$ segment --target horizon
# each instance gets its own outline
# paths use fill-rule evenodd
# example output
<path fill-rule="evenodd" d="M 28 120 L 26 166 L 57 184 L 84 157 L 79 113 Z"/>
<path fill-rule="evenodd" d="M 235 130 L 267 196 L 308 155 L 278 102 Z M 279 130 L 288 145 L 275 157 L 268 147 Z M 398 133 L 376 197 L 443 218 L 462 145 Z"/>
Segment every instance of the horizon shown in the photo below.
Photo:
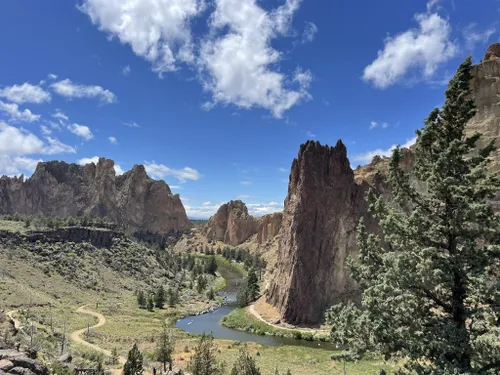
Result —
<path fill-rule="evenodd" d="M 117 175 L 137 165 L 144 165 L 149 177 L 167 182 L 175 195 L 179 193 L 189 218 L 207 220 L 224 203 L 237 199 L 244 201 L 253 217 L 281 211 L 287 193 L 289 168 L 301 145 L 308 139 L 331 145 L 341 138 L 347 147 L 351 168 L 369 163 L 375 155 L 388 156 L 395 145 L 412 146 L 418 129 L 432 109 L 442 104 L 447 83 L 461 61 L 471 54 L 477 64 L 482 58 L 488 45 L 499 40 L 496 23 L 499 8 L 495 0 L 480 0 L 481 6 L 464 1 L 440 0 L 405 3 L 394 0 L 363 4 L 361 13 L 356 3 L 314 5 L 311 1 L 289 0 L 272 1 L 190 0 L 179 5 L 183 12 L 170 12 L 171 1 L 140 0 L 124 6 L 102 0 L 54 1 L 49 5 L 33 0 L 3 3 L 0 26 L 4 58 L 0 63 L 0 176 L 31 175 L 39 161 L 61 160 L 82 165 L 96 160 L 97 155 L 114 160 Z"/>

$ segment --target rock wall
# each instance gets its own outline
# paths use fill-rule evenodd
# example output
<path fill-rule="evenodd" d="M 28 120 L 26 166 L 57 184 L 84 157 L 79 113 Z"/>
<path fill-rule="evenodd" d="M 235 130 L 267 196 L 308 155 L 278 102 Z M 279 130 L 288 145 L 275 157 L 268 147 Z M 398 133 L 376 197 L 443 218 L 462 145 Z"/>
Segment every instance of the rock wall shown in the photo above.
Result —
<path fill-rule="evenodd" d="M 376 227 L 372 220 L 367 214 L 367 206 L 364 197 L 368 184 L 357 185 L 347 155 L 347 151 L 343 143 L 339 140 L 335 147 L 324 146 L 316 142 L 309 141 L 300 146 L 298 157 L 293 161 L 290 180 L 284 209 L 278 254 L 276 275 L 271 283 L 267 296 L 268 301 L 279 309 L 284 320 L 293 324 L 316 324 L 322 321 L 325 309 L 335 302 L 353 297 L 357 294 L 355 285 L 344 265 L 349 255 L 356 256 L 356 229 L 360 218 L 365 217 L 369 230 Z"/>
<path fill-rule="evenodd" d="M 231 201 L 221 206 L 215 215 L 210 218 L 208 222 L 206 232 L 208 240 L 216 242 L 219 241 L 223 242 L 229 245 L 236 246 L 244 242 L 257 232 L 258 228 L 257 222 L 253 216 L 249 215 L 246 205 L 240 200 Z"/>
<path fill-rule="evenodd" d="M 30 358 L 26 353 L 20 352 L 13 350 L 0 350 L 0 375 L 8 374 L 19 375 L 49 375 L 49 371 L 46 366 L 42 363 L 35 359 Z"/>
<path fill-rule="evenodd" d="M 275 238 L 280 232 L 282 224 L 283 213 L 279 212 L 277 213 L 269 214 L 262 217 L 258 219 L 258 224 L 257 241 L 259 245 L 261 245 Z"/>
<path fill-rule="evenodd" d="M 28 215 L 40 215 L 56 217 L 63 217 L 89 215 L 93 217 L 107 217 L 130 233 L 139 232 L 148 232 L 158 234 L 165 234 L 175 231 L 181 231 L 191 227 L 179 195 L 173 195 L 165 181 L 157 181 L 148 177 L 143 165 L 135 165 L 131 171 L 117 177 L 114 170 L 114 161 L 101 158 L 97 164 L 92 163 L 84 166 L 55 161 L 39 163 L 32 177 L 25 181 L 24 176 L 11 178 L 4 176 L 0 178 L 0 214 L 18 213 Z"/>

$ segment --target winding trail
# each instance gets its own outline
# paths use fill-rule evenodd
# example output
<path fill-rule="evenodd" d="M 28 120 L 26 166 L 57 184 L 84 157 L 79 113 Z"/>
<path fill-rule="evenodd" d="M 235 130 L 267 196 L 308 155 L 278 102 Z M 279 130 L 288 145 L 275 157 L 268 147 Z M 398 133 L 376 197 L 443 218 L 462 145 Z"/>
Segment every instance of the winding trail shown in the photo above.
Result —
<path fill-rule="evenodd" d="M 87 327 L 79 330 L 72 332 L 70 336 L 73 341 L 88 347 L 94 350 L 102 353 L 107 356 L 112 356 L 111 351 L 104 349 L 97 345 L 88 342 L 82 339 L 81 335 L 87 331 Z M 86 306 L 82 306 L 76 310 L 76 312 L 93 316 L 98 318 L 98 323 L 89 328 L 94 329 L 103 326 L 106 322 L 106 318 L 100 313 L 85 309 Z M 119 364 L 123 366 L 126 362 L 126 358 L 121 356 L 118 358 Z M 122 369 L 112 369 L 111 372 L 115 374 L 120 374 Z"/>
<path fill-rule="evenodd" d="M 14 326 L 16 330 L 19 330 L 21 327 L 21 322 L 13 317 L 13 313 L 14 315 L 17 311 L 18 310 L 13 310 L 6 313 L 6 315 L 14 322 Z"/>
<path fill-rule="evenodd" d="M 255 305 L 251 304 L 249 307 L 248 311 L 255 317 L 264 323 L 275 328 L 285 330 L 294 331 L 298 331 L 302 333 L 309 333 L 313 334 L 320 333 L 329 333 L 330 331 L 331 330 L 309 329 L 293 328 L 283 327 L 279 325 L 271 323 L 265 320 L 255 309 Z"/>

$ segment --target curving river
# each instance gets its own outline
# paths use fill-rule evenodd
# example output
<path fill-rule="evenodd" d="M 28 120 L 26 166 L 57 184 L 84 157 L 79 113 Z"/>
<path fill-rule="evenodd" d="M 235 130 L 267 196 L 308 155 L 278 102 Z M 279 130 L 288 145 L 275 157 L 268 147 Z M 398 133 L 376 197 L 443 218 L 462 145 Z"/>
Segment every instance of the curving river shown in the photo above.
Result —
<path fill-rule="evenodd" d="M 239 284 L 242 280 L 241 275 L 231 268 L 220 264 L 219 271 L 226 281 L 226 289 L 219 294 L 227 299 L 227 304 L 213 312 L 203 315 L 187 317 L 177 321 L 176 326 L 190 333 L 196 334 L 211 333 L 216 338 L 227 339 L 245 342 L 254 342 L 272 346 L 279 346 L 286 345 L 333 349 L 332 344 L 323 342 L 300 340 L 289 338 L 265 335 L 264 336 L 247 332 L 224 327 L 220 322 L 221 319 L 232 311 L 237 308 L 236 301 L 236 293 Z"/>

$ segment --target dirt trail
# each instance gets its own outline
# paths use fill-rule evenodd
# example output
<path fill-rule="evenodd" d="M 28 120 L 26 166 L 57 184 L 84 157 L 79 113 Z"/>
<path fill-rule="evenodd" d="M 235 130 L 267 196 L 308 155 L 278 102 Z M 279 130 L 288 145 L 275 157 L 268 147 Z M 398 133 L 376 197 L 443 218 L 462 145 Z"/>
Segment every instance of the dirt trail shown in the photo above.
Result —
<path fill-rule="evenodd" d="M 82 329 L 78 330 L 71 333 L 71 338 L 73 341 L 88 347 L 94 350 L 102 353 L 108 356 L 112 356 L 111 351 L 104 349 L 97 345 L 88 342 L 81 338 L 81 335 L 87 331 L 87 327 Z M 94 329 L 103 326 L 106 322 L 106 318 L 102 314 L 89 310 L 85 309 L 86 306 L 82 306 L 76 310 L 76 312 L 93 316 L 98 318 L 98 323 L 89 328 Z M 118 358 L 120 365 L 124 365 L 127 359 L 121 356 Z M 112 369 L 111 372 L 116 375 L 121 374 L 122 370 L 120 369 Z"/>
<path fill-rule="evenodd" d="M 311 329 L 291 328 L 283 327 L 279 325 L 273 324 L 265 320 L 255 309 L 255 305 L 253 303 L 251 306 L 250 304 L 248 311 L 258 319 L 268 325 L 274 327 L 278 329 L 294 331 L 298 331 L 304 333 L 310 333 L 314 335 L 314 334 L 321 333 L 328 333 L 331 331 L 327 330 Z"/>
<path fill-rule="evenodd" d="M 21 322 L 13 317 L 13 313 L 14 315 L 17 311 L 18 310 L 13 310 L 6 313 L 6 315 L 10 317 L 10 319 L 14 322 L 14 326 L 16 330 L 19 330 L 21 327 Z"/>

